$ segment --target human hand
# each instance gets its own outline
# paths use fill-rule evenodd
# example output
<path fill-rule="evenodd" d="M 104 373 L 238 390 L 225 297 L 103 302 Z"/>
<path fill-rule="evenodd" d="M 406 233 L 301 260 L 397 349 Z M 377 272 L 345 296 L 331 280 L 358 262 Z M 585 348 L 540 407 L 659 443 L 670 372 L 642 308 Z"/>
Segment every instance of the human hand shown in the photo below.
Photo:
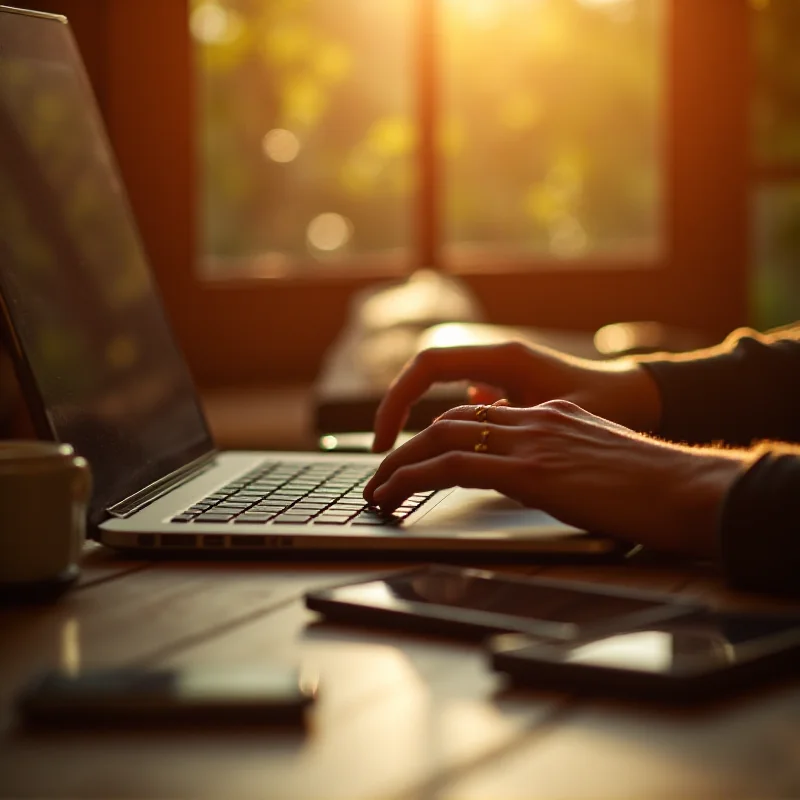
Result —
<path fill-rule="evenodd" d="M 657 427 L 660 415 L 660 401 L 655 383 L 646 371 L 634 361 L 593 362 L 572 357 L 547 348 L 512 341 L 499 345 L 435 348 L 422 351 L 406 365 L 390 387 L 376 413 L 373 452 L 383 452 L 391 447 L 407 419 L 410 406 L 434 383 L 467 380 L 477 383 L 470 391 L 472 402 L 490 403 L 502 397 L 515 406 L 530 407 L 555 399 L 568 399 L 593 413 L 636 430 L 649 431 Z"/>
<path fill-rule="evenodd" d="M 716 550 L 716 530 L 719 511 L 728 488 L 746 469 L 753 456 L 744 451 L 693 449 L 656 440 L 599 417 L 567 401 L 552 401 L 528 409 L 504 405 L 484 407 L 464 406 L 451 410 L 425 430 L 387 456 L 364 490 L 365 499 L 389 513 L 413 493 L 456 486 L 495 490 L 527 506 L 543 510 L 566 523 L 587 530 L 614 535 L 661 549 L 696 555 L 713 555 Z M 486 450 L 478 453 L 475 445 L 485 444 Z"/>

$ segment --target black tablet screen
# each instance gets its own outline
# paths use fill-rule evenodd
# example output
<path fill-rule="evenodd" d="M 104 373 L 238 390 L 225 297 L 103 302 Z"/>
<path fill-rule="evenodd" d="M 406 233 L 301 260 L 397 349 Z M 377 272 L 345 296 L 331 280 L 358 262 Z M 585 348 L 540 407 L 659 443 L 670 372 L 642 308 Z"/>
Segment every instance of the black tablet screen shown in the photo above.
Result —
<path fill-rule="evenodd" d="M 700 669 L 718 668 L 748 659 L 755 643 L 800 630 L 800 617 L 759 617 L 755 615 L 709 614 L 703 616 L 665 622 L 640 630 L 620 633 L 578 643 L 564 650 L 561 662 L 650 673 L 684 673 Z"/>
<path fill-rule="evenodd" d="M 508 624 L 511 618 L 551 625 L 550 634 L 570 638 L 580 629 L 664 609 L 669 599 L 640 597 L 589 586 L 572 585 L 562 582 L 528 579 L 523 576 L 505 576 L 480 570 L 439 567 L 431 567 L 423 570 L 401 573 L 378 580 L 334 589 L 329 594 L 330 598 L 344 604 L 422 615 L 427 614 L 465 622 L 481 623 L 502 630 L 525 630 L 525 625 Z M 539 632 L 546 636 L 546 631 L 539 626 Z"/>

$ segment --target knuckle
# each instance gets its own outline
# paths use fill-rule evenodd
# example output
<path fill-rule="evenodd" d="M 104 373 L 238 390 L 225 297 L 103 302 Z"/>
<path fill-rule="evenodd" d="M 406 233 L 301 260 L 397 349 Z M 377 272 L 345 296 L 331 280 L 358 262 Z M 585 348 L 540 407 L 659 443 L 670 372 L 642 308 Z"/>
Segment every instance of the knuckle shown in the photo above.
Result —
<path fill-rule="evenodd" d="M 430 349 L 426 349 L 420 351 L 415 354 L 409 363 L 408 370 L 413 371 L 424 372 L 428 367 L 430 360 Z"/>
<path fill-rule="evenodd" d="M 457 428 L 458 424 L 456 420 L 450 419 L 442 419 L 435 425 L 431 429 L 434 441 L 441 444 L 451 440 Z"/>
<path fill-rule="evenodd" d="M 564 415 L 562 411 L 554 407 L 549 402 L 536 407 L 533 413 L 531 421 L 532 425 L 537 426 L 550 426 L 559 424 L 562 420 Z"/>
<path fill-rule="evenodd" d="M 518 362 L 526 359 L 530 352 L 528 347 L 523 342 L 516 340 L 511 340 L 501 344 L 499 347 L 504 356 L 509 360 L 514 362 Z"/>
<path fill-rule="evenodd" d="M 474 416 L 475 410 L 475 406 L 465 405 L 461 405 L 450 409 L 445 412 L 440 416 L 438 421 L 441 423 L 450 420 L 459 420 L 465 417 Z"/>
<path fill-rule="evenodd" d="M 542 404 L 544 406 L 558 413 L 565 414 L 573 413 L 580 408 L 573 402 L 563 399 L 554 399 Z"/>

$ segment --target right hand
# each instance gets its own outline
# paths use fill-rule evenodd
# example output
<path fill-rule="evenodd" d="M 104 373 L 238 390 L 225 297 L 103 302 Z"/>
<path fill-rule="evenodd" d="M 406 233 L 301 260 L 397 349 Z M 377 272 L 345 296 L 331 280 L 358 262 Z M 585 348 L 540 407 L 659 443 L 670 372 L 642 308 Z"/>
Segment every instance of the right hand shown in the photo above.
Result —
<path fill-rule="evenodd" d="M 569 356 L 547 348 L 511 341 L 498 345 L 434 348 L 421 351 L 407 364 L 393 382 L 376 413 L 373 452 L 384 452 L 391 447 L 407 419 L 410 407 L 434 383 L 467 380 L 476 384 L 470 391 L 472 402 L 487 404 L 505 397 L 512 406 L 530 407 L 555 399 L 566 399 L 599 416 L 638 431 L 653 431 L 658 427 L 660 416 L 660 400 L 655 382 L 644 368 L 633 360 L 594 362 Z"/>

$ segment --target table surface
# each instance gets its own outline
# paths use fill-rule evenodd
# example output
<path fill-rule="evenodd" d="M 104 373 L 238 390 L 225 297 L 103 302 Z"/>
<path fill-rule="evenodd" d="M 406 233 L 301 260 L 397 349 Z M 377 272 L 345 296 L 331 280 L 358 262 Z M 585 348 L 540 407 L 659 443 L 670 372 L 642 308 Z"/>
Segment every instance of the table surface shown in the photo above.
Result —
<path fill-rule="evenodd" d="M 302 597 L 307 590 L 398 568 L 398 564 L 150 562 L 128 560 L 94 545 L 87 550 L 80 584 L 53 606 L 0 608 L 0 797 L 130 798 L 428 798 L 636 797 L 800 797 L 800 679 L 711 706 L 678 709 L 536 691 L 508 691 L 487 666 L 478 646 L 442 638 L 329 625 L 304 608 Z M 12 710 L 14 692 L 34 673 L 49 666 L 267 665 L 277 663 L 300 664 L 320 675 L 320 696 L 306 733 L 288 729 L 31 732 L 16 726 Z M 601 566 L 517 566 L 519 572 L 648 588 L 699 597 L 715 606 L 744 608 L 787 607 L 779 602 L 726 592 L 712 569 L 644 562 Z"/>

